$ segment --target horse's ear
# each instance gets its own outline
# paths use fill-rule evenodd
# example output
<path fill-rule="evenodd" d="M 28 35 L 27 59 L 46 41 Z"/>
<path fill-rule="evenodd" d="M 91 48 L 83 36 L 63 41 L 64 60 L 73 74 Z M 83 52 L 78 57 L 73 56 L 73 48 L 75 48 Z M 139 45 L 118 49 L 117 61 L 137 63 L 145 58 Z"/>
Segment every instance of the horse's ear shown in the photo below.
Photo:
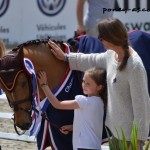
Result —
<path fill-rule="evenodd" d="M 79 47 L 79 41 L 76 39 L 70 38 L 70 40 L 69 38 L 67 42 L 71 47 L 71 52 L 77 52 L 77 51 Z"/>

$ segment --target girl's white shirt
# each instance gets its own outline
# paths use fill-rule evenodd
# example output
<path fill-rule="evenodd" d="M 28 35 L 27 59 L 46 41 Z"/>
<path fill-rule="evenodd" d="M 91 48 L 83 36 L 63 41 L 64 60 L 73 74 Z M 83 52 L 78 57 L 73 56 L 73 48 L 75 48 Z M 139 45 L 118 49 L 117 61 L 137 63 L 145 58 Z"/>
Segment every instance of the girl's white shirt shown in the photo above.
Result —
<path fill-rule="evenodd" d="M 74 110 L 74 114 L 73 133 L 73 149 L 76 150 L 79 148 L 92 149 L 102 150 L 101 149 L 102 136 L 103 126 L 103 120 L 104 110 L 104 106 L 103 102 L 100 97 L 94 96 L 88 97 L 81 95 L 79 95 L 75 97 L 75 99 L 78 104 L 80 108 Z"/>

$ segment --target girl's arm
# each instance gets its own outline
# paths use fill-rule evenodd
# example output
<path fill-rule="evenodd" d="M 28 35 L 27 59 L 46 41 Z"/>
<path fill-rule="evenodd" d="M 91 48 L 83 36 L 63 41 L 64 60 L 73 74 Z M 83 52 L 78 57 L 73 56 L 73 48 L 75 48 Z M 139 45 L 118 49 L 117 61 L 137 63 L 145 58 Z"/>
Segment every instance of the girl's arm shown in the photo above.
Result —
<path fill-rule="evenodd" d="M 42 89 L 50 102 L 53 106 L 54 107 L 58 109 L 63 109 L 67 110 L 78 109 L 79 107 L 78 103 L 74 100 L 70 100 L 60 101 L 54 96 L 47 84 L 47 80 L 46 73 L 43 71 L 39 71 L 38 74 L 38 79 Z"/>

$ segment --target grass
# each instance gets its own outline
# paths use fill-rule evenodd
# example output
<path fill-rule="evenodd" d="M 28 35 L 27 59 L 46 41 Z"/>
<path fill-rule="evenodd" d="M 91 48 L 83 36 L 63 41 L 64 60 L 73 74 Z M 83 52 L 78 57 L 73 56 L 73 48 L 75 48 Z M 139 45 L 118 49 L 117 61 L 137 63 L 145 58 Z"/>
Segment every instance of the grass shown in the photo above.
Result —
<path fill-rule="evenodd" d="M 122 128 L 120 128 L 121 132 L 121 134 L 122 138 L 121 139 L 118 133 L 118 130 L 116 129 L 117 134 L 117 138 L 116 139 L 112 133 L 112 138 L 111 138 L 107 129 L 108 128 L 106 128 L 108 139 L 109 146 L 110 150 L 128 150 L 128 145 L 125 134 Z M 137 140 L 138 132 L 138 127 L 134 125 L 136 124 L 132 123 L 132 130 L 130 144 L 130 150 L 137 150 L 138 148 L 138 138 Z M 148 141 L 147 141 L 144 147 L 144 150 L 150 150 L 149 148 L 150 146 L 150 140 Z"/>

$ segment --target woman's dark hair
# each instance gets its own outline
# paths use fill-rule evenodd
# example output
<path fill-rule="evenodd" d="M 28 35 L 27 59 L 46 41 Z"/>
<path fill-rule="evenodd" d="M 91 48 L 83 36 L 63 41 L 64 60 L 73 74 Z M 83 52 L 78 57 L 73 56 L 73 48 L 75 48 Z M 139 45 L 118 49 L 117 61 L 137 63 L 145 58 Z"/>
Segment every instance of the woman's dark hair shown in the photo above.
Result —
<path fill-rule="evenodd" d="M 123 48 L 124 52 L 124 54 L 125 54 L 123 59 L 119 67 L 118 68 L 119 71 L 121 71 L 126 67 L 129 56 L 129 50 L 128 35 L 127 31 L 123 23 L 119 20 L 115 18 L 107 18 L 109 19 L 105 19 L 99 22 L 98 27 L 99 37 L 103 40 L 105 40 L 115 45 L 120 46 Z"/>
<path fill-rule="evenodd" d="M 85 71 L 87 72 L 84 73 L 88 74 L 89 77 L 98 85 L 102 85 L 103 87 L 99 94 L 102 99 L 104 103 L 104 107 L 106 108 L 107 104 L 107 89 L 106 74 L 106 70 L 105 70 L 101 68 L 98 68 L 95 67 L 91 68 Z"/>

